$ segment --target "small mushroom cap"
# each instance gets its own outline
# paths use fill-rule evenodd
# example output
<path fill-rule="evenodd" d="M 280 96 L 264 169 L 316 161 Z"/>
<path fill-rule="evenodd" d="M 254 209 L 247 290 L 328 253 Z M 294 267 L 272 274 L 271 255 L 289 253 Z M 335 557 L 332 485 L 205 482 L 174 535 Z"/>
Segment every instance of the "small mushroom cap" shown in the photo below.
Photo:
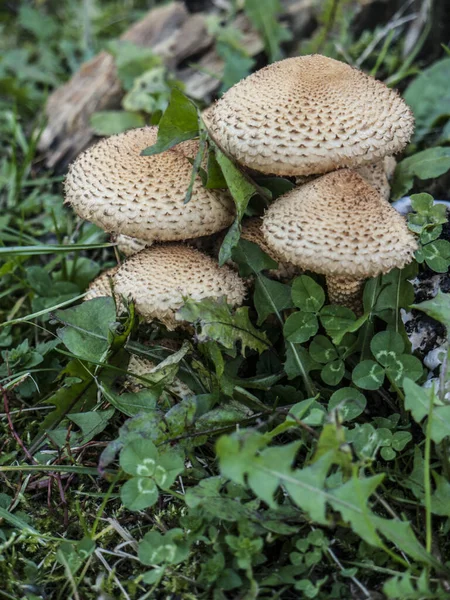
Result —
<path fill-rule="evenodd" d="M 408 229 L 404 218 L 359 175 L 353 171 L 344 169 L 325 175 L 287 193 L 275 201 L 266 213 L 263 222 L 263 232 L 268 244 L 285 260 L 317 273 L 352 278 L 365 278 L 388 272 L 395 267 L 401 267 L 411 261 L 417 246 L 415 238 Z"/>
<path fill-rule="evenodd" d="M 119 267 L 114 267 L 104 272 L 92 281 L 89 286 L 86 294 L 83 300 L 87 301 L 97 297 L 112 296 L 110 283 L 113 278 Z"/>
<path fill-rule="evenodd" d="M 228 192 L 204 188 L 199 177 L 195 181 L 191 200 L 185 205 L 184 200 L 191 178 L 192 166 L 187 157 L 194 158 L 198 149 L 198 141 L 184 142 L 165 152 L 152 156 L 141 156 L 141 151 L 155 143 L 157 138 L 157 127 L 144 127 L 126 132 L 103 140 L 80 155 L 70 167 L 65 184 L 66 202 L 70 204 L 79 216 L 94 223 L 106 231 L 120 233 L 150 242 L 161 241 L 177 241 L 211 234 L 230 225 L 234 218 L 234 204 Z"/>
<path fill-rule="evenodd" d="M 221 267 L 211 258 L 197 250 L 180 244 L 169 244 L 165 245 L 156 245 L 145 249 L 129 258 L 118 270 L 114 279 L 116 293 L 132 299 L 135 303 L 137 312 L 148 321 L 157 319 L 165 324 L 169 330 L 181 325 L 176 319 L 174 313 L 184 304 L 184 297 L 189 297 L 195 300 L 211 297 L 219 298 L 225 296 L 231 306 L 241 305 L 245 296 L 245 283 L 233 270 L 226 266 Z"/>
<path fill-rule="evenodd" d="M 306 175 L 323 173 L 345 167 L 351 167 L 371 162 L 404 149 L 412 134 L 414 125 L 412 112 L 399 95 L 381 82 L 346 64 L 320 55 L 311 55 L 286 59 L 272 64 L 254 73 L 228 90 L 206 115 L 207 126 L 216 141 L 228 153 L 245 166 L 264 173 L 282 175 Z"/>

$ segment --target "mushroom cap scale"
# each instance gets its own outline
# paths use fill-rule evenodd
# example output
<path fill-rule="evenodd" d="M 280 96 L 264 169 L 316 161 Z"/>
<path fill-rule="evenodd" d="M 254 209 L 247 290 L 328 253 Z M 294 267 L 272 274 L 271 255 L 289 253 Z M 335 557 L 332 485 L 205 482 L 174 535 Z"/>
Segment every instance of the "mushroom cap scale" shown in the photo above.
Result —
<path fill-rule="evenodd" d="M 325 175 L 289 192 L 276 200 L 266 212 L 263 222 L 263 233 L 268 244 L 283 259 L 313 272 L 356 279 L 371 277 L 390 271 L 393 267 L 401 267 L 410 262 L 417 247 L 416 239 L 408 229 L 404 218 L 357 173 L 346 168 Z"/>
<path fill-rule="evenodd" d="M 219 298 L 225 296 L 229 305 L 234 306 L 242 304 L 245 296 L 245 285 L 242 279 L 230 268 L 226 266 L 221 267 L 211 258 L 197 250 L 180 244 L 154 245 L 135 254 L 125 261 L 116 274 L 114 280 L 116 293 L 134 301 L 138 312 L 148 321 L 159 319 L 169 330 L 181 325 L 175 318 L 175 312 L 183 305 L 185 296 L 196 300 L 211 297 Z"/>
<path fill-rule="evenodd" d="M 126 132 L 103 140 L 80 155 L 69 169 L 65 184 L 66 202 L 70 204 L 79 216 L 94 223 L 109 232 L 120 233 L 152 243 L 156 241 L 176 241 L 210 234 L 229 226 L 234 219 L 235 207 L 228 192 L 219 190 L 209 190 L 203 187 L 199 177 L 195 180 L 191 200 L 185 205 L 184 200 L 191 178 L 192 166 L 188 159 L 196 156 L 199 142 L 193 140 L 184 142 L 165 152 L 152 156 L 141 156 L 141 151 L 156 142 L 158 127 L 144 127 Z"/>
<path fill-rule="evenodd" d="M 228 90 L 207 113 L 206 123 L 214 138 L 224 150 L 245 166 L 261 172 L 282 175 L 311 175 L 372 162 L 402 150 L 410 139 L 414 125 L 412 112 L 398 94 L 379 81 L 344 63 L 319 55 L 310 55 L 286 59 L 270 65 L 254 73 Z"/>

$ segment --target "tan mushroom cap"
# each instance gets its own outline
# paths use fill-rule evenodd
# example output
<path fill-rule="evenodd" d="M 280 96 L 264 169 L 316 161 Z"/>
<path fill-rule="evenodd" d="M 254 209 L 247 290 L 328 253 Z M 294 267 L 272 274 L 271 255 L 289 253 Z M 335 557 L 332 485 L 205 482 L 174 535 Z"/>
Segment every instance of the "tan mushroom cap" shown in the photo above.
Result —
<path fill-rule="evenodd" d="M 143 240 L 138 239 L 127 235 L 122 234 L 118 234 L 114 240 L 117 245 L 117 249 L 123 254 L 128 257 L 140 251 L 146 247 L 147 243 Z"/>
<path fill-rule="evenodd" d="M 354 171 L 344 169 L 325 175 L 289 192 L 275 201 L 266 213 L 263 222 L 263 232 L 268 244 L 285 260 L 317 273 L 356 279 L 372 277 L 396 267 L 401 267 L 412 260 L 413 253 L 417 248 L 416 240 L 407 227 L 405 219 L 360 176 Z"/>
<path fill-rule="evenodd" d="M 117 272 L 114 279 L 116 292 L 135 302 L 137 312 L 148 321 L 157 319 L 165 324 L 169 330 L 181 325 L 175 318 L 175 311 L 183 305 L 185 296 L 198 300 L 209 297 L 226 297 L 228 304 L 234 306 L 242 304 L 245 296 L 245 283 L 233 270 L 226 266 L 221 267 L 211 258 L 197 250 L 180 244 L 154 245 L 145 249 L 126 260 Z"/>
<path fill-rule="evenodd" d="M 281 175 L 306 175 L 323 173 L 337 169 L 369 163 L 402 150 L 410 139 L 414 125 L 412 112 L 398 94 L 379 81 L 344 63 L 319 55 L 310 55 L 286 59 L 270 65 L 254 73 L 228 90 L 207 114 L 207 125 L 217 143 L 228 153 L 244 165 L 260 172 Z"/>
<path fill-rule="evenodd" d="M 210 234 L 229 226 L 233 220 L 235 211 L 233 202 L 227 191 L 204 189 L 199 176 L 195 182 L 191 199 L 186 205 L 184 201 L 191 177 L 192 166 L 187 157 L 195 157 L 198 147 L 198 141 L 185 142 L 163 153 L 152 156 L 140 156 L 141 151 L 155 143 L 157 138 L 157 127 L 143 127 L 105 139 L 81 154 L 71 166 L 65 182 L 66 203 L 70 203 L 79 216 L 94 223 L 109 232 L 120 233 L 150 242 L 161 241 L 176 241 Z"/>
<path fill-rule="evenodd" d="M 114 267 L 104 272 L 92 281 L 89 286 L 86 294 L 82 300 L 87 301 L 97 297 L 112 296 L 110 283 L 113 278 L 119 267 Z"/>

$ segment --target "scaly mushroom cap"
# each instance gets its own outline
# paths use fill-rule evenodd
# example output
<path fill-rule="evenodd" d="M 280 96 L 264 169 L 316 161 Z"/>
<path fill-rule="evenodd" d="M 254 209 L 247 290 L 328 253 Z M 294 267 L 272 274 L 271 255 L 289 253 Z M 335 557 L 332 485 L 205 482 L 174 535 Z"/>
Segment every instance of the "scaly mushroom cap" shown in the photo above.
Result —
<path fill-rule="evenodd" d="M 262 225 L 262 220 L 258 217 L 252 217 L 243 221 L 242 226 L 241 238 L 256 244 L 271 258 L 278 263 L 278 268 L 269 271 L 270 275 L 278 279 L 283 279 L 287 280 L 291 279 L 300 273 L 301 269 L 288 262 L 283 262 L 280 258 L 268 244 L 265 239 L 261 229 Z"/>
<path fill-rule="evenodd" d="M 118 270 L 114 279 L 116 293 L 132 299 L 135 303 L 137 312 L 148 321 L 159 319 L 169 330 L 181 325 L 175 318 L 174 314 L 184 303 L 183 297 L 189 297 L 198 300 L 209 297 L 226 297 L 228 304 L 234 306 L 242 304 L 245 296 L 245 286 L 243 281 L 233 270 L 226 266 L 221 267 L 211 258 L 197 250 L 180 244 L 166 244 L 147 248 L 129 258 Z"/>
<path fill-rule="evenodd" d="M 344 63 L 319 55 L 310 55 L 282 60 L 257 71 L 228 90 L 206 115 L 206 123 L 215 140 L 228 153 L 245 166 L 264 173 L 282 175 L 305 175 L 325 173 L 336 169 L 369 163 L 402 150 L 410 139 L 414 125 L 412 112 L 398 94 L 379 81 Z"/>
<path fill-rule="evenodd" d="M 113 239 L 117 245 L 117 249 L 123 254 L 128 257 L 144 249 L 148 245 L 145 241 L 123 234 L 119 234 Z"/>
<path fill-rule="evenodd" d="M 263 232 L 269 246 L 285 260 L 317 273 L 352 278 L 365 278 L 388 272 L 395 267 L 401 267 L 412 260 L 413 253 L 417 248 L 416 240 L 408 229 L 404 218 L 359 175 L 353 171 L 344 169 L 325 175 L 289 192 L 275 201 L 267 211 L 263 221 Z"/>
<path fill-rule="evenodd" d="M 86 294 L 82 300 L 87 301 L 97 297 L 112 296 L 110 283 L 113 278 L 119 267 L 113 267 L 100 275 L 91 282 L 89 286 Z"/>
<path fill-rule="evenodd" d="M 385 168 L 385 164 L 384 159 L 370 164 L 361 166 L 354 169 L 355 171 L 377 190 L 380 195 L 386 200 L 388 200 L 390 195 L 390 187 Z"/>
<path fill-rule="evenodd" d="M 185 205 L 184 201 L 191 177 L 192 166 L 187 157 L 194 158 L 198 149 L 198 141 L 185 142 L 165 152 L 152 156 L 140 156 L 141 151 L 155 143 L 157 138 L 157 127 L 143 127 L 105 139 L 81 154 L 71 166 L 65 182 L 66 202 L 70 204 L 79 216 L 96 224 L 106 231 L 120 233 L 150 242 L 161 241 L 176 241 L 210 234 L 229 226 L 234 218 L 234 205 L 228 192 L 204 188 L 199 177 L 195 181 L 191 200 Z"/>

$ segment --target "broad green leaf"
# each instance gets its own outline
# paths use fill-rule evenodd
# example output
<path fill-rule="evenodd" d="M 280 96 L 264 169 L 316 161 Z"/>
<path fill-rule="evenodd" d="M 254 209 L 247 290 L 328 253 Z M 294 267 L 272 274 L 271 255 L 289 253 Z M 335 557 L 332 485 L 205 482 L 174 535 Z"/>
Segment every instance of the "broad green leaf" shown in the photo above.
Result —
<path fill-rule="evenodd" d="M 57 330 L 57 335 L 63 342 L 70 352 L 81 358 L 86 360 L 101 361 L 109 346 L 109 338 L 110 325 L 116 321 L 115 303 L 112 297 L 100 297 L 68 309 L 55 311 L 55 317 L 64 327 Z"/>
<path fill-rule="evenodd" d="M 176 319 L 187 321 L 197 326 L 197 339 L 202 342 L 210 340 L 214 340 L 220 343 L 227 349 L 234 349 L 238 341 L 241 345 L 241 351 L 243 355 L 247 347 L 261 353 L 268 348 L 270 344 L 265 333 L 255 328 L 250 321 L 248 314 L 249 308 L 245 307 L 238 308 L 233 314 L 224 299 L 219 300 L 207 298 L 198 302 L 188 298 L 185 304 L 176 314 Z"/>
<path fill-rule="evenodd" d="M 132 393 L 126 393 L 118 394 L 109 389 L 102 387 L 102 391 L 109 402 L 117 409 L 124 414 L 131 417 L 137 415 L 135 414 L 153 412 L 156 408 L 156 403 L 161 393 L 159 386 L 155 386 L 155 388 L 148 389 L 148 388 Z"/>
<path fill-rule="evenodd" d="M 450 482 L 446 478 L 433 472 L 436 488 L 431 498 L 431 509 L 434 514 L 450 518 Z"/>
<path fill-rule="evenodd" d="M 141 45 L 135 44 L 128 40 L 112 40 L 107 45 L 107 49 L 114 57 L 118 75 L 125 90 L 130 90 L 136 78 L 145 72 L 161 64 L 161 58 L 155 54 L 152 48 L 146 48 Z"/>
<path fill-rule="evenodd" d="M 406 158 L 397 165 L 392 186 L 392 198 L 396 199 L 406 195 L 413 186 L 415 176 L 423 180 L 436 178 L 445 173 L 450 169 L 450 147 L 433 147 L 417 153 L 411 156 Z"/>
<path fill-rule="evenodd" d="M 295 344 L 290 342 L 286 342 L 286 360 L 284 364 L 284 369 L 287 375 L 290 380 L 300 376 L 303 377 L 312 370 L 321 370 L 321 365 L 312 359 L 307 350 L 299 344 Z M 314 392 L 308 395 L 313 396 Z"/>
<path fill-rule="evenodd" d="M 325 293 L 322 287 L 318 284 L 310 277 L 305 275 L 302 275 L 294 280 L 292 286 L 292 298 L 295 305 L 303 311 L 317 313 L 322 307 L 325 301 Z"/>
<path fill-rule="evenodd" d="M 219 264 L 222 265 L 231 258 L 231 252 L 239 240 L 239 224 L 243 217 L 249 201 L 252 196 L 257 192 L 252 183 L 247 179 L 244 176 L 228 157 L 216 148 L 216 157 L 217 161 L 220 166 L 229 190 L 235 203 L 237 216 L 234 225 L 228 233 L 225 238 L 219 253 Z"/>
<path fill-rule="evenodd" d="M 350 421 L 356 418 L 363 413 L 366 407 L 367 401 L 364 395 L 355 388 L 345 387 L 347 388 L 342 388 L 333 393 L 328 404 L 328 411 L 337 410 L 343 422 Z"/>
<path fill-rule="evenodd" d="M 445 325 L 448 331 L 450 331 L 450 293 L 444 293 L 439 289 L 436 296 L 430 300 L 424 301 L 418 304 L 413 304 L 412 307 L 424 312 Z"/>
<path fill-rule="evenodd" d="M 270 314 L 280 314 L 284 309 L 292 308 L 291 291 L 290 287 L 286 285 L 268 278 L 260 274 L 256 278 L 254 294 L 254 302 L 255 308 L 258 314 L 258 325 L 262 324 Z"/>
<path fill-rule="evenodd" d="M 85 444 L 92 440 L 95 436 L 103 431 L 107 426 L 115 411 L 114 407 L 101 411 L 93 411 L 78 413 L 71 413 L 66 416 L 82 430 L 82 438 L 79 445 Z"/>
<path fill-rule="evenodd" d="M 232 255 L 232 259 L 239 265 L 239 272 L 241 276 L 246 277 L 256 274 L 264 270 L 276 269 L 278 264 L 271 258 L 256 244 L 244 239 L 240 239 L 237 245 L 233 250 Z"/>
<path fill-rule="evenodd" d="M 124 111 L 100 111 L 92 114 L 90 118 L 90 125 L 96 135 L 103 136 L 109 136 L 121 133 L 133 128 L 145 126 L 145 121 L 141 114 Z"/>
<path fill-rule="evenodd" d="M 307 341 L 317 333 L 319 325 L 316 315 L 313 313 L 298 311 L 289 316 L 284 324 L 283 333 L 287 341 L 294 343 L 303 343 Z"/>
<path fill-rule="evenodd" d="M 385 369 L 372 360 L 365 360 L 358 364 L 354 369 L 352 373 L 352 381 L 360 388 L 368 390 L 375 390 L 381 387 L 384 381 L 385 375 Z"/>
<path fill-rule="evenodd" d="M 135 439 L 126 444 L 122 450 L 120 456 L 120 466 L 126 473 L 141 477 L 151 477 L 154 475 L 158 460 L 158 452 L 156 447 L 150 440 L 142 439 Z"/>
<path fill-rule="evenodd" d="M 153 479 L 145 477 L 132 477 L 121 487 L 120 494 L 120 498 L 124 506 L 130 510 L 135 511 L 139 511 L 154 505 L 157 502 L 159 495 L 158 489 Z"/>
<path fill-rule="evenodd" d="M 409 85 L 404 94 L 405 101 L 412 108 L 415 119 L 415 132 L 413 136 L 413 141 L 417 143 L 421 140 L 428 134 L 439 119 L 450 117 L 450 93 L 448 84 L 450 77 L 450 58 L 443 58 L 421 72 Z"/>
<path fill-rule="evenodd" d="M 232 44 L 220 39 L 220 36 L 216 44 L 216 51 L 223 60 L 224 62 L 224 69 L 222 75 L 222 81 L 221 92 L 225 91 L 238 82 L 250 74 L 251 70 L 255 63 L 254 59 L 248 56 L 243 48 L 236 43 Z"/>
<path fill-rule="evenodd" d="M 197 137 L 199 136 L 198 109 L 178 88 L 173 88 L 168 107 L 164 113 L 159 123 L 157 143 L 141 152 L 142 156 L 149 156 L 163 152 L 184 141 Z"/>

